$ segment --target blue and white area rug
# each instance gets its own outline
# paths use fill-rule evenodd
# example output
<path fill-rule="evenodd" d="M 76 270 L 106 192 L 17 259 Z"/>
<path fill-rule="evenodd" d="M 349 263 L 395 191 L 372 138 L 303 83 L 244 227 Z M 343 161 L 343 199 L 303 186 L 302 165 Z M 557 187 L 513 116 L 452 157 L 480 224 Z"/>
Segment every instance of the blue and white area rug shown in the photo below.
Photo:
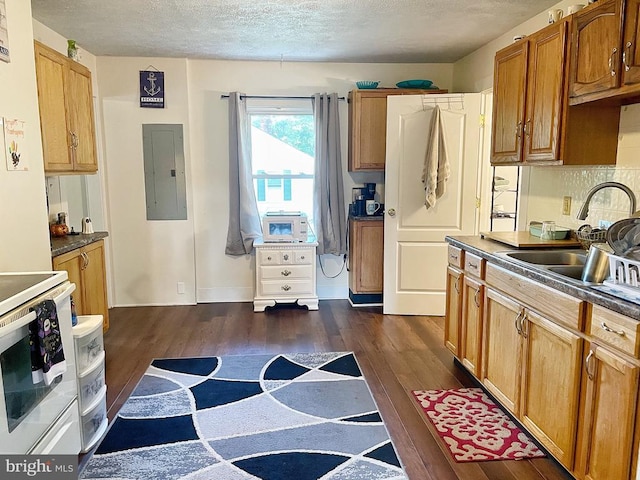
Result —
<path fill-rule="evenodd" d="M 208 357 L 154 360 L 121 411 L 82 473 L 82 479 L 128 479 L 251 480 L 407 480 L 365 380 L 352 352 Z"/>

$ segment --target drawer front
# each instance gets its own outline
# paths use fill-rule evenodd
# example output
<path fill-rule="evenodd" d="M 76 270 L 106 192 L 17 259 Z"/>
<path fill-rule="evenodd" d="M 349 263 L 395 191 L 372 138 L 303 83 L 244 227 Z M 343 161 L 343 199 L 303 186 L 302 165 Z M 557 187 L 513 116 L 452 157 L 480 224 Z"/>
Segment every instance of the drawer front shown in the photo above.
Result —
<path fill-rule="evenodd" d="M 476 277 L 480 279 L 485 279 L 485 269 L 486 261 L 480 257 L 469 253 L 465 251 L 464 260 L 464 267 L 465 273 Z"/>
<path fill-rule="evenodd" d="M 312 249 L 298 249 L 294 250 L 293 249 L 294 261 L 295 264 L 304 265 L 312 263 L 314 257 L 314 253 Z"/>
<path fill-rule="evenodd" d="M 260 289 L 262 296 L 272 296 L 273 298 L 298 296 L 302 294 L 307 295 L 315 295 L 313 289 L 311 280 L 284 280 L 280 281 L 260 281 Z"/>
<path fill-rule="evenodd" d="M 584 320 L 586 303 L 580 300 L 524 277 L 489 263 L 486 267 L 486 283 L 528 306 L 533 310 L 542 314 L 558 323 L 579 331 L 584 331 Z"/>
<path fill-rule="evenodd" d="M 312 279 L 312 265 L 286 265 L 284 266 L 263 266 L 260 273 L 262 279 L 267 280 L 290 279 Z"/>
<path fill-rule="evenodd" d="M 75 337 L 75 353 L 78 373 L 82 374 L 89 368 L 95 365 L 95 362 L 99 361 L 103 357 L 104 345 L 102 329 L 102 327 L 83 337 Z"/>
<path fill-rule="evenodd" d="M 448 247 L 448 261 L 449 265 L 454 266 L 459 268 L 463 268 L 463 265 L 465 253 L 461 248 L 450 245 Z"/>
<path fill-rule="evenodd" d="M 638 330 L 640 326 L 640 322 L 625 316 L 596 305 L 593 306 L 591 320 L 588 326 L 588 334 L 606 344 L 635 357 L 640 359 L 639 338 Z"/>
<path fill-rule="evenodd" d="M 282 264 L 282 251 L 278 250 L 271 250 L 259 249 L 259 260 L 261 265 L 278 265 Z"/>

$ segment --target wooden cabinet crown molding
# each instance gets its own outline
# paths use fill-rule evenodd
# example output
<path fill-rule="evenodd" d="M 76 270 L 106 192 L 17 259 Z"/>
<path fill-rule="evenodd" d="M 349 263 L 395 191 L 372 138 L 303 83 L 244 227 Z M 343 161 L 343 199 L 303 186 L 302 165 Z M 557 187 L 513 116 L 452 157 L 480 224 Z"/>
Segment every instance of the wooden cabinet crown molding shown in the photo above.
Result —
<path fill-rule="evenodd" d="M 34 45 L 38 98 L 45 173 L 54 174 L 76 174 L 95 173 L 97 169 L 97 159 L 91 73 L 86 67 L 68 58 L 51 48 L 36 41 Z"/>

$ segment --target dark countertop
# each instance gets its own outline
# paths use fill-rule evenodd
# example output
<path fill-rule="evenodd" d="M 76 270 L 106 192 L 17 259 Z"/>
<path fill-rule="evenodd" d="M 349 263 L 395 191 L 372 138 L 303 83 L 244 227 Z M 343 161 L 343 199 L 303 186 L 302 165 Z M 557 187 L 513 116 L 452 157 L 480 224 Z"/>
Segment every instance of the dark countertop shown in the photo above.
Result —
<path fill-rule="evenodd" d="M 553 275 L 547 271 L 512 260 L 495 254 L 499 252 L 513 251 L 518 249 L 511 246 L 477 236 L 446 236 L 446 241 L 452 245 L 479 256 L 494 264 L 577 298 L 609 309 L 640 321 L 640 305 L 619 298 L 594 289 L 587 285 L 575 280 L 565 279 L 565 277 Z"/>
<path fill-rule="evenodd" d="M 350 215 L 348 220 L 363 221 L 381 221 L 384 219 L 384 215 L 370 215 L 358 216 Z"/>
<path fill-rule="evenodd" d="M 63 237 L 51 237 L 51 256 L 56 257 L 60 255 L 95 242 L 108 236 L 108 232 L 96 232 L 92 234 L 67 235 Z"/>

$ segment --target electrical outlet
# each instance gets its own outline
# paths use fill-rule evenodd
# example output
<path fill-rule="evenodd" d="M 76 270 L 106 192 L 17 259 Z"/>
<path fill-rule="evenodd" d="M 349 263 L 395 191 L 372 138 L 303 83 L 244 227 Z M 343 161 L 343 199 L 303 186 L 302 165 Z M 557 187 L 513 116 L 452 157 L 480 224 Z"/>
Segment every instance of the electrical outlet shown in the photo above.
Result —
<path fill-rule="evenodd" d="M 598 227 L 602 229 L 607 229 L 611 226 L 613 222 L 604 220 L 599 220 L 599 222 Z"/>
<path fill-rule="evenodd" d="M 185 294 L 185 283 L 183 282 L 177 282 L 177 293 L 180 294 Z"/>
<path fill-rule="evenodd" d="M 572 197 L 568 196 L 564 196 L 563 199 L 562 210 L 562 214 L 565 215 L 570 215 L 571 213 L 571 203 Z"/>

